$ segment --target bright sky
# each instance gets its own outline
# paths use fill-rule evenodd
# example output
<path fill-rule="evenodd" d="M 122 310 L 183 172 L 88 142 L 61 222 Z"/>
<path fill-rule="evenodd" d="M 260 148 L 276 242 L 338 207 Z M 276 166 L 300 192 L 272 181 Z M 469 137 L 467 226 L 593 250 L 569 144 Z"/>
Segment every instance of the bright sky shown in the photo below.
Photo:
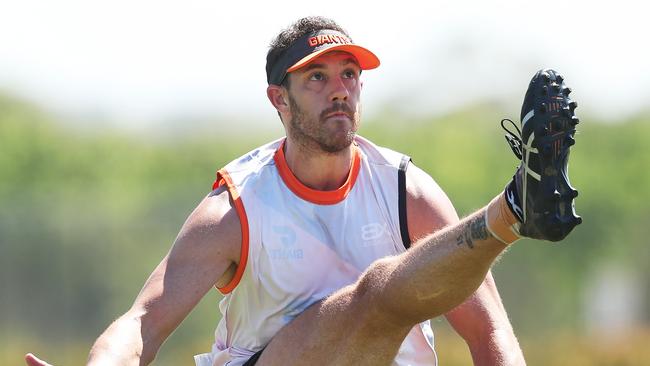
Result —
<path fill-rule="evenodd" d="M 143 0 L 18 0 L 0 0 L 0 90 L 22 96 L 60 113 L 128 121 L 150 121 L 174 118 L 221 115 L 244 119 L 275 120 L 275 114 L 266 98 L 265 59 L 268 43 L 278 31 L 304 15 L 329 15 L 349 31 L 355 42 L 372 49 L 382 60 L 381 68 L 364 73 L 364 111 L 371 116 L 385 109 L 407 114 L 443 113 L 478 99 L 505 103 L 515 116 L 530 77 L 541 67 L 553 67 L 563 73 L 581 107 L 578 111 L 616 120 L 648 108 L 650 97 L 650 65 L 648 13 L 646 1 L 626 0 L 612 2 L 556 0 L 535 2 L 511 0 L 474 2 L 465 0 L 435 1 L 398 0 L 382 5 L 380 1 L 320 2 L 291 1 Z"/>

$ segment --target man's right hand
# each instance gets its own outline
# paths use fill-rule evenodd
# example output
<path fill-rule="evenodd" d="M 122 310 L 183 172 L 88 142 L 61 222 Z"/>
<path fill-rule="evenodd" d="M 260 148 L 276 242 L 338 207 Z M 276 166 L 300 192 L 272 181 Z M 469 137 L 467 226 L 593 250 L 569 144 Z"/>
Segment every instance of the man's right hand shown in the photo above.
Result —
<path fill-rule="evenodd" d="M 27 365 L 30 366 L 52 366 L 52 365 L 42 360 L 41 360 L 31 353 L 29 353 L 25 355 L 25 360 Z"/>

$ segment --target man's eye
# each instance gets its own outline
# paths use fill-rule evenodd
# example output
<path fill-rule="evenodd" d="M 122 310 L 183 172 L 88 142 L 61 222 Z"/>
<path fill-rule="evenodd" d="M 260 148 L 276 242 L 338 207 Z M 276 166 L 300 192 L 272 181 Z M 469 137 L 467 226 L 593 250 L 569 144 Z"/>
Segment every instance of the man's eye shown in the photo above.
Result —
<path fill-rule="evenodd" d="M 355 78 L 357 74 L 355 71 L 349 70 L 345 72 L 344 73 L 344 77 L 347 78 Z"/>
<path fill-rule="evenodd" d="M 324 80 L 324 75 L 322 73 L 318 72 L 315 73 L 310 76 L 310 80 L 319 81 Z"/>

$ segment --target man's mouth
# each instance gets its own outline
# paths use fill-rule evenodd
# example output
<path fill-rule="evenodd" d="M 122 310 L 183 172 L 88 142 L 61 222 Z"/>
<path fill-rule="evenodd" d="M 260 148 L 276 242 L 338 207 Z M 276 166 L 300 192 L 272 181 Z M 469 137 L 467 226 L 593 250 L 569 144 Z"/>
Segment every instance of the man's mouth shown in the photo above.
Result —
<path fill-rule="evenodd" d="M 327 114 L 326 117 L 327 118 L 338 118 L 345 117 L 349 119 L 352 119 L 350 115 L 348 113 L 340 111 L 341 112 L 336 112 Z"/>

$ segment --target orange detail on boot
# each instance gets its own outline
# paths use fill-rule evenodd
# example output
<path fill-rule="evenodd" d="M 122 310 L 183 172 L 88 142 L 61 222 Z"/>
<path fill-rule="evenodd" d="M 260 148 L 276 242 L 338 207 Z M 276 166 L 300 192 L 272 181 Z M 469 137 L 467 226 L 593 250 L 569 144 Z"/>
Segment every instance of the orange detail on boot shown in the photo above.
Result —
<path fill-rule="evenodd" d="M 519 225 L 519 221 L 510 210 L 506 202 L 505 195 L 502 193 L 493 199 L 487 206 L 485 217 L 487 228 L 496 239 L 508 245 L 513 243 L 521 237 L 518 230 Z"/>

